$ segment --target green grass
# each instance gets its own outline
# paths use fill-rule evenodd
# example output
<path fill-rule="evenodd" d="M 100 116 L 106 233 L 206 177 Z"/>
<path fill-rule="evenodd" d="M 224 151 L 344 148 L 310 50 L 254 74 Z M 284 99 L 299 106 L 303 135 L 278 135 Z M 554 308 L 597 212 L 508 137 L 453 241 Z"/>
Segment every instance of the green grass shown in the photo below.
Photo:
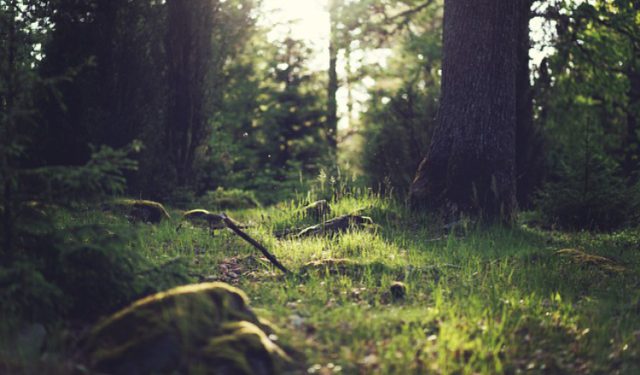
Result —
<path fill-rule="evenodd" d="M 395 201 L 370 194 L 362 194 L 360 198 L 346 197 L 332 204 L 332 216 L 355 212 L 373 217 L 376 227 L 325 237 L 276 239 L 273 232 L 289 227 L 303 227 L 314 222 L 299 215 L 303 202 L 287 202 L 274 207 L 228 212 L 231 217 L 251 225 L 246 231 L 263 244 L 296 275 L 285 277 L 263 260 L 255 249 L 227 230 L 212 237 L 205 230 L 190 227 L 176 233 L 177 219 L 157 225 L 138 225 L 139 237 L 129 245 L 162 272 L 163 266 L 178 259 L 186 265 L 192 281 L 218 279 L 233 282 L 247 293 L 256 309 L 280 328 L 277 341 L 294 354 L 297 373 L 394 374 L 429 373 L 477 374 L 512 373 L 640 373 L 640 234 L 636 229 L 610 234 L 548 232 L 521 225 L 514 228 L 464 228 L 453 234 L 442 235 L 439 224 L 425 216 L 413 216 Z M 610 258 L 626 269 L 622 272 L 612 271 L 597 264 L 576 261 L 555 253 L 561 248 L 575 248 Z M 346 257 L 355 263 L 337 275 L 326 270 L 297 275 L 308 261 Z M 395 301 L 389 296 L 389 285 L 395 281 L 404 281 L 408 291 L 405 300 Z M 90 220 L 107 221 L 120 220 L 98 215 Z"/>
<path fill-rule="evenodd" d="M 522 371 L 557 373 L 640 373 L 640 311 L 638 231 L 605 234 L 544 232 L 526 227 L 477 229 L 469 228 L 435 241 L 441 234 L 437 224 L 424 217 L 414 218 L 394 201 L 370 195 L 363 198 L 344 198 L 332 204 L 332 216 L 358 211 L 372 217 L 379 227 L 363 231 L 352 231 L 343 235 L 302 239 L 276 239 L 272 232 L 288 227 L 303 227 L 313 222 L 298 215 L 302 203 L 288 202 L 275 207 L 228 213 L 233 217 L 253 225 L 248 231 L 275 254 L 279 260 L 296 273 L 309 261 L 334 258 L 347 258 L 364 266 L 358 271 L 333 274 L 322 272 L 285 278 L 265 262 L 254 262 L 241 269 L 235 282 L 250 296 L 253 305 L 281 329 L 278 341 L 297 352 L 300 372 L 317 373 L 515 373 Z M 180 255 L 191 260 L 193 276 L 223 277 L 218 264 L 232 257 L 256 254 L 255 250 L 227 231 L 212 238 L 196 228 L 176 235 L 171 224 L 158 227 L 146 227 L 141 246 L 146 256 L 159 263 Z M 573 247 L 612 258 L 625 267 L 626 272 L 610 272 L 596 265 L 575 263 L 554 253 L 559 249 Z M 388 298 L 388 287 L 395 280 L 401 280 L 409 287 L 405 301 L 393 302 Z"/>

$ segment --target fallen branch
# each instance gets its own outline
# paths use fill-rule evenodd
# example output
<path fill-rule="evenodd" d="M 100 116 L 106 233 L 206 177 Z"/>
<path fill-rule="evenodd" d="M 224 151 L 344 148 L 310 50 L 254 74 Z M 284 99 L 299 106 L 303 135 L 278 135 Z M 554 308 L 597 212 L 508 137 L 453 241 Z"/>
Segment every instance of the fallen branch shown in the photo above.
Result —
<path fill-rule="evenodd" d="M 221 216 L 226 226 L 236 234 L 253 246 L 262 252 L 262 253 L 268 260 L 285 274 L 288 275 L 292 273 L 279 262 L 275 256 L 270 253 L 267 249 L 243 231 L 235 224 L 233 220 L 228 217 L 225 213 L 222 213 Z"/>

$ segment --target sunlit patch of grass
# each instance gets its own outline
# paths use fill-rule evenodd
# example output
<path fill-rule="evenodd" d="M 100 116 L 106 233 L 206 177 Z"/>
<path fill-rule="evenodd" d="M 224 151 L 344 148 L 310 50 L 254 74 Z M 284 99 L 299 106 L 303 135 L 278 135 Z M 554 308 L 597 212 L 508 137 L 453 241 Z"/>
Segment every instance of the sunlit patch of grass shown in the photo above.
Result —
<path fill-rule="evenodd" d="M 311 196 L 265 208 L 226 212 L 232 217 L 250 226 L 245 230 L 276 255 L 295 275 L 285 276 L 265 262 L 250 263 L 252 277 L 239 277 L 237 281 L 259 312 L 280 327 L 279 342 L 296 352 L 300 373 L 417 373 L 515 373 L 529 371 L 536 373 L 640 373 L 640 233 L 635 229 L 610 234 L 574 233 L 541 230 L 525 226 L 512 228 L 467 228 L 450 233 L 443 233 L 441 224 L 425 215 L 411 215 L 404 205 L 388 198 L 362 191 L 330 201 L 333 217 L 353 213 L 372 217 L 378 227 L 361 230 L 354 229 L 342 234 L 301 238 L 292 237 L 276 238 L 274 233 L 285 228 L 302 228 L 317 222 L 301 213 L 301 208 L 310 201 Z M 260 258 L 258 251 L 228 231 L 218 231 L 211 237 L 206 229 L 188 227 L 176 232 L 179 214 L 171 211 L 173 220 L 156 225 L 136 224 L 139 235 L 129 246 L 158 266 L 177 258 L 187 262 L 192 279 L 221 276 L 220 264 L 232 257 L 253 255 Z M 589 253 L 610 258 L 624 266 L 626 272 L 607 272 L 563 258 L 556 252 L 563 248 L 577 248 Z M 352 263 L 338 273 L 328 269 L 298 274 L 311 261 L 347 259 Z M 407 296 L 400 301 L 389 298 L 389 286 L 395 281 L 403 281 L 407 287 Z M 96 213 L 90 220 L 120 220 Z M 71 221 L 86 218 L 70 217 Z"/>

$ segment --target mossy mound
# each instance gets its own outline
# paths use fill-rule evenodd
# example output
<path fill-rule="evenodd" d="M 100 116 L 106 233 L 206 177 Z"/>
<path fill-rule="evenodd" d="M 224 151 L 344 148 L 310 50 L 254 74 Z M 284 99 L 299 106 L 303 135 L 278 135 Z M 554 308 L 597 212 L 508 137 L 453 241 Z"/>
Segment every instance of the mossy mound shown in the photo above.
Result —
<path fill-rule="evenodd" d="M 90 333 L 84 347 L 84 354 L 90 367 L 96 371 L 117 374 L 179 373 L 275 374 L 286 361 L 288 357 L 263 333 L 270 328 L 263 324 L 249 307 L 247 298 L 241 290 L 223 283 L 204 283 L 179 287 L 141 299 L 98 324 Z M 229 372 L 231 369 L 252 369 L 248 371 Z M 212 350 L 217 354 L 211 356 Z"/>
<path fill-rule="evenodd" d="M 125 214 L 130 221 L 135 222 L 159 223 L 164 219 L 170 219 L 170 216 L 162 204 L 157 202 L 146 200 L 122 199 L 118 199 L 105 205 L 105 208 Z"/>
<path fill-rule="evenodd" d="M 219 214 L 212 213 L 204 209 L 195 209 L 184 212 L 182 217 L 183 221 L 177 229 L 179 229 L 186 223 L 190 223 L 191 225 L 209 229 L 213 235 L 214 230 L 220 230 L 226 228 L 227 225 L 223 216 Z M 246 228 L 247 226 L 228 217 L 226 219 L 240 228 Z"/>
<path fill-rule="evenodd" d="M 191 365 L 189 373 L 208 373 L 209 369 L 216 369 L 215 374 L 229 375 L 276 374 L 279 367 L 277 360 L 288 358 L 286 354 L 268 338 L 264 331 L 255 325 L 246 321 L 224 323 L 218 337 L 212 338 L 200 353 L 200 357 L 196 365 Z"/>
<path fill-rule="evenodd" d="M 224 229 L 226 226 L 221 215 L 212 213 L 206 210 L 202 209 L 195 209 L 184 212 L 182 217 L 184 221 L 186 221 L 198 226 L 209 228 L 211 230 L 220 229 Z"/>
<path fill-rule="evenodd" d="M 322 223 L 305 228 L 296 235 L 298 237 L 304 237 L 328 234 L 333 234 L 348 231 L 346 230 L 359 228 L 374 227 L 375 225 L 373 221 L 370 217 L 351 214 L 337 217 L 326 221 Z"/>
<path fill-rule="evenodd" d="M 621 273 L 626 271 L 625 267 L 614 260 L 601 256 L 593 254 L 590 254 L 578 249 L 566 248 L 568 249 L 562 249 L 557 251 L 556 254 L 570 259 L 573 263 L 584 266 L 589 266 L 606 271 L 616 273 Z"/>

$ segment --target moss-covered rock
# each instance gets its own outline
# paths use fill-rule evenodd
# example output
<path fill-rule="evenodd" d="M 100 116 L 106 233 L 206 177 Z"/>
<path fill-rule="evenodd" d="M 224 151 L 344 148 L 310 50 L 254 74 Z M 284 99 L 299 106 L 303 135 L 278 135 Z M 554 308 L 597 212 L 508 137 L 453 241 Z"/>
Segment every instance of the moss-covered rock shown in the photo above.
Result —
<path fill-rule="evenodd" d="M 343 232 L 349 229 L 363 228 L 375 226 L 371 217 L 350 214 L 341 216 L 331 219 L 319 224 L 308 227 L 300 231 L 296 236 L 299 237 L 304 237 L 328 234 L 333 234 Z"/>
<path fill-rule="evenodd" d="M 191 223 L 192 225 L 207 228 L 213 233 L 216 230 L 224 229 L 227 226 L 222 215 L 218 214 L 212 213 L 204 209 L 193 209 L 183 213 L 183 221 L 177 229 L 181 228 L 185 222 Z M 245 228 L 247 226 L 228 217 L 226 218 L 240 228 Z"/>
<path fill-rule="evenodd" d="M 90 367 L 95 370 L 112 374 L 136 374 L 181 372 L 190 373 L 222 373 L 228 368 L 252 368 L 259 365 L 250 357 L 256 353 L 269 357 L 265 364 L 267 372 L 235 372 L 251 374 L 255 373 L 274 374 L 279 365 L 286 361 L 286 355 L 269 340 L 263 330 L 267 329 L 249 307 L 247 298 L 242 291 L 223 283 L 204 283 L 180 287 L 144 298 L 99 323 L 90 333 L 84 347 L 84 353 Z M 219 353 L 233 353 L 233 360 L 229 359 L 231 354 L 215 356 L 207 355 L 214 347 Z M 238 326 L 229 323 L 243 323 Z"/>
<path fill-rule="evenodd" d="M 162 204 L 157 202 L 146 200 L 122 199 L 117 199 L 105 205 L 107 209 L 123 213 L 130 220 L 134 222 L 139 222 L 158 223 L 165 219 L 170 219 L 170 216 Z"/>
<path fill-rule="evenodd" d="M 212 231 L 219 229 L 224 229 L 226 226 L 221 215 L 212 213 L 206 210 L 202 209 L 195 209 L 184 212 L 182 216 L 183 220 L 195 225 L 208 228 Z"/>
<path fill-rule="evenodd" d="M 211 369 L 216 369 L 215 373 L 221 375 L 242 375 L 265 374 L 276 374 L 281 366 L 278 362 L 287 360 L 287 355 L 269 339 L 265 332 L 252 323 L 246 321 L 225 323 L 217 337 L 211 339 L 206 346 L 200 353 L 200 357 L 196 364 L 191 366 L 189 373 L 207 373 Z"/>

